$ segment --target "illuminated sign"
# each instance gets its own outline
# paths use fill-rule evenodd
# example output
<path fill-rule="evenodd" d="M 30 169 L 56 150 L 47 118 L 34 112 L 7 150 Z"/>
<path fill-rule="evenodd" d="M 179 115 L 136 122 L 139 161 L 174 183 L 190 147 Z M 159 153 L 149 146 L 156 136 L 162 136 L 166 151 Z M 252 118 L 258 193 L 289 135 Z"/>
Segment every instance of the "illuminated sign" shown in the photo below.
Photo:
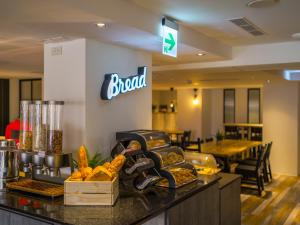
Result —
<path fill-rule="evenodd" d="M 177 42 L 178 26 L 176 23 L 165 18 L 163 18 L 162 23 L 163 33 L 163 37 L 162 52 L 165 56 L 166 55 L 174 57 L 177 57 Z"/>
<path fill-rule="evenodd" d="M 138 74 L 136 75 L 125 78 L 120 78 L 118 74 L 114 73 L 105 75 L 105 78 L 101 88 L 101 94 L 100 92 L 101 99 L 106 100 L 110 100 L 120 94 L 121 94 L 136 90 L 136 89 L 140 89 L 147 86 L 146 84 L 146 80 L 147 68 L 146 66 L 142 67 L 138 67 Z"/>
<path fill-rule="evenodd" d="M 284 72 L 284 76 L 283 74 L 285 80 L 294 81 L 300 81 L 300 70 L 285 70 Z"/>

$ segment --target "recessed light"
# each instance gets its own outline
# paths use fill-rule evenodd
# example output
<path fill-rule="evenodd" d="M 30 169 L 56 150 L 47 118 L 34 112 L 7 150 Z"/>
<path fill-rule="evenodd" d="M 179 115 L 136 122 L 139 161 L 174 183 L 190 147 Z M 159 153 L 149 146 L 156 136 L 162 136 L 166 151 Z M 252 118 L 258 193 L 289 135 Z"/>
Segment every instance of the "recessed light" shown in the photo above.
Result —
<path fill-rule="evenodd" d="M 292 38 L 296 39 L 300 39 L 300 32 L 298 33 L 296 33 L 292 34 Z"/>
<path fill-rule="evenodd" d="M 271 80 L 268 79 L 267 82 L 269 85 L 271 82 Z"/>
<path fill-rule="evenodd" d="M 197 56 L 204 56 L 206 54 L 204 53 L 198 53 Z"/>
<path fill-rule="evenodd" d="M 96 23 L 96 26 L 100 28 L 103 28 L 107 25 L 104 23 Z"/>

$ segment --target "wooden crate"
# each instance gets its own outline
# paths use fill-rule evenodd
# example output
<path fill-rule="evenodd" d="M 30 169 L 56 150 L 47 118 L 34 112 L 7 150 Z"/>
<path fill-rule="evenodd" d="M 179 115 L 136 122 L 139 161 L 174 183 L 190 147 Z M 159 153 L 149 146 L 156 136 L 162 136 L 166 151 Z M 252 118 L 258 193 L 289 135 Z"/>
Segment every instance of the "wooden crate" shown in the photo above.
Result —
<path fill-rule="evenodd" d="M 119 194 L 119 182 L 118 177 L 115 177 L 113 181 L 72 181 L 66 180 L 64 183 L 64 204 L 67 205 L 113 205 L 117 199 Z"/>

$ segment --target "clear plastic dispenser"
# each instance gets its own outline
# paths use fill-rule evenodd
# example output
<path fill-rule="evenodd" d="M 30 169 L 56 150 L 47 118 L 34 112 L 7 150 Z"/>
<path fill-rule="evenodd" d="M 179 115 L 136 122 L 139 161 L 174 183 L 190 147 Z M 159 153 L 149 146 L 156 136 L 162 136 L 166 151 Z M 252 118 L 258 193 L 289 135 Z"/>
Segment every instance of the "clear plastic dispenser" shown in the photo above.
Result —
<path fill-rule="evenodd" d="M 19 149 L 26 151 L 32 151 L 32 123 L 33 119 L 29 109 L 30 107 L 31 101 L 21 101 L 20 104 L 20 128 L 19 145 Z"/>
<path fill-rule="evenodd" d="M 62 101 L 49 101 L 48 104 L 48 111 L 47 116 L 48 120 L 47 141 L 47 153 L 50 154 L 61 154 L 62 152 L 63 136 L 63 130 L 62 126 L 63 120 L 62 115 L 63 117 L 63 110 L 64 102 Z"/>

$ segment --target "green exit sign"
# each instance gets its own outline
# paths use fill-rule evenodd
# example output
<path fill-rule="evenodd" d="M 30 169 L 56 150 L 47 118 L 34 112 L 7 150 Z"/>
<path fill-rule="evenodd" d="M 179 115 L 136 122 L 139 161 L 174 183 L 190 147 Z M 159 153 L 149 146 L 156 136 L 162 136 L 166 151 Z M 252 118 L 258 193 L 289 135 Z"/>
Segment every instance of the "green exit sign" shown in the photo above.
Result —
<path fill-rule="evenodd" d="M 177 42 L 178 28 L 176 23 L 168 20 L 165 18 L 164 17 L 162 22 L 163 30 L 163 40 L 162 53 L 165 55 L 171 56 L 173 57 L 177 57 Z"/>

